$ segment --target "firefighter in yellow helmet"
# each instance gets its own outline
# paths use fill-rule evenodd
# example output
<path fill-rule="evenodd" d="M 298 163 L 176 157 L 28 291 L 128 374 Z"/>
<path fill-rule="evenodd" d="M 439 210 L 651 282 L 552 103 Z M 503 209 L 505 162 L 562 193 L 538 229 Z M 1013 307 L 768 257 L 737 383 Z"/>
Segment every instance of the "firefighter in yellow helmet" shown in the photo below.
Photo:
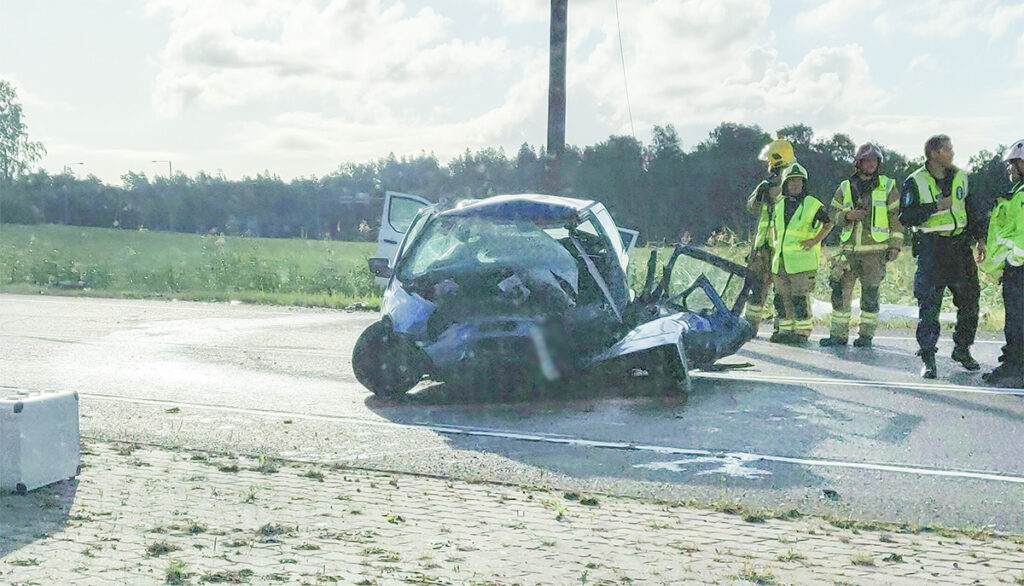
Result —
<path fill-rule="evenodd" d="M 987 244 L 978 251 L 982 270 L 993 273 L 1001 273 L 1002 292 L 1005 310 L 1005 342 L 1000 359 L 1001 365 L 981 377 L 989 384 L 995 386 L 1024 388 L 1024 138 L 1010 145 L 1003 157 L 1007 175 L 1012 185 L 1010 190 L 998 198 L 989 218 L 987 234 Z"/>
<path fill-rule="evenodd" d="M 895 180 L 879 173 L 883 157 L 881 150 L 873 144 L 864 144 L 857 149 L 854 162 L 856 169 L 851 177 L 841 182 L 834 195 L 831 205 L 833 222 L 841 229 L 840 252 L 831 260 L 830 275 L 832 311 L 830 335 L 820 341 L 820 346 L 843 346 L 847 344 L 850 325 L 852 295 L 855 282 L 859 279 L 861 286 L 861 310 L 858 336 L 853 346 L 871 347 L 878 320 L 879 304 L 879 286 L 885 275 L 885 264 L 897 258 L 903 243 L 902 229 L 899 222 L 899 190 Z"/>
<path fill-rule="evenodd" d="M 771 337 L 770 341 L 791 344 L 805 344 L 813 327 L 810 300 L 810 294 L 813 288 L 821 257 L 821 242 L 829 233 L 833 225 L 820 200 L 807 194 L 807 171 L 798 163 L 793 163 L 782 172 L 782 196 L 774 205 L 769 232 L 774 238 L 771 268 L 777 298 L 781 298 L 783 310 L 779 331 Z"/>
<path fill-rule="evenodd" d="M 759 159 L 768 163 L 769 176 L 758 184 L 748 197 L 747 210 L 758 217 L 758 223 L 751 250 L 747 258 L 747 281 L 750 291 L 743 317 L 752 326 L 755 336 L 763 317 L 764 307 L 771 279 L 772 238 L 769 234 L 772 210 L 781 190 L 780 176 L 784 169 L 795 162 L 793 147 L 789 141 L 780 139 L 767 144 L 759 155 Z M 781 310 L 777 299 L 775 330 L 777 333 Z"/>

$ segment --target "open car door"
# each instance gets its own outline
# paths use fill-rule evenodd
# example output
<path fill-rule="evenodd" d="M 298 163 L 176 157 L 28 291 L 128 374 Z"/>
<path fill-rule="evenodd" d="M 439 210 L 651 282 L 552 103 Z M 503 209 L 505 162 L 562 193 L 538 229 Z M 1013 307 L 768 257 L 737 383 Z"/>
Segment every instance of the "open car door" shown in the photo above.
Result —
<path fill-rule="evenodd" d="M 417 213 L 425 207 L 432 203 L 422 196 L 391 191 L 387 191 L 385 195 L 380 228 L 377 241 L 377 250 L 375 256 L 389 259 L 390 266 L 394 266 L 399 246 Z M 375 282 L 382 288 L 387 285 L 387 278 L 381 277 L 375 277 Z"/>
<path fill-rule="evenodd" d="M 661 302 L 667 310 L 685 312 L 690 328 L 684 340 L 688 359 L 696 368 L 709 368 L 719 358 L 733 354 L 756 333 L 740 315 L 750 293 L 749 286 L 745 281 L 747 268 L 694 246 L 679 244 L 666 265 L 663 276 Z"/>

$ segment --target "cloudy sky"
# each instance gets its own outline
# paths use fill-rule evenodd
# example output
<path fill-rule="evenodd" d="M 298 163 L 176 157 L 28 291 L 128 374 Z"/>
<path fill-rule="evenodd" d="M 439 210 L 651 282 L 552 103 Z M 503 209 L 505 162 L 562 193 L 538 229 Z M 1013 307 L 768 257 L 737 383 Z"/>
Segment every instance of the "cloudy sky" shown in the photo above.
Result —
<path fill-rule="evenodd" d="M 127 170 L 165 176 L 169 159 L 175 171 L 221 173 L 233 179 L 269 170 L 285 179 L 326 175 L 345 163 L 433 151 L 444 163 L 467 148 L 502 147 L 512 156 L 524 141 L 538 147 L 545 143 L 549 0 L 1 0 L 0 77 L 16 84 L 31 136 L 49 149 L 42 167 L 57 173 L 67 164 L 78 175 L 91 173 L 114 185 Z M 588 146 L 615 134 L 632 134 L 647 143 L 653 125 L 674 124 L 688 151 L 723 120 L 758 125 L 770 132 L 795 121 L 809 124 L 822 136 L 842 131 L 858 142 L 875 140 L 914 157 L 929 134 L 950 133 L 961 165 L 974 153 L 1024 137 L 1024 3 L 1017 0 L 826 0 L 618 0 L 623 50 L 621 57 L 615 0 L 569 0 L 567 143 Z"/>

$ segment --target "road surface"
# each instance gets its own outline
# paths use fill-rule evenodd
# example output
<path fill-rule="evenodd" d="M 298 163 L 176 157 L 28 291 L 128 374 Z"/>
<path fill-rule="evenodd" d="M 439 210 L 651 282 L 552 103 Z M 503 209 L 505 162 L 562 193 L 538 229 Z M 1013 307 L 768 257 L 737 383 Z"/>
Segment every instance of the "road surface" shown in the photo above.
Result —
<path fill-rule="evenodd" d="M 252 455 L 262 454 L 375 469 L 711 504 L 731 501 L 778 510 L 901 523 L 1024 532 L 1024 392 L 983 387 L 979 373 L 966 373 L 950 361 L 948 333 L 940 344 L 940 380 L 921 381 L 911 331 L 881 332 L 873 349 L 788 348 L 755 339 L 725 363 L 750 366 L 694 375 L 693 391 L 686 397 L 637 397 L 622 388 L 595 388 L 592 396 L 567 399 L 552 395 L 508 402 L 481 389 L 455 389 L 424 383 L 405 402 L 378 401 L 354 379 L 349 361 L 356 338 L 377 315 L 363 312 L 226 304 L 0 295 L 0 387 L 28 390 L 77 390 L 81 397 L 81 428 L 84 437 Z M 975 355 L 987 369 L 995 365 L 1001 341 L 991 337 L 975 345 Z"/>

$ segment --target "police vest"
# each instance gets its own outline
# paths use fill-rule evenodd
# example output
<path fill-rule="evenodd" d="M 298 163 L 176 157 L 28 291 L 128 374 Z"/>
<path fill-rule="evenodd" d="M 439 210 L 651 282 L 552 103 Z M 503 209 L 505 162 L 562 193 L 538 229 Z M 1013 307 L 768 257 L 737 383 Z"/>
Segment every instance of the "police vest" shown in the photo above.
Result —
<path fill-rule="evenodd" d="M 999 199 L 990 217 L 986 248 L 986 258 L 980 267 L 987 272 L 999 273 L 1005 265 L 1016 266 L 1024 265 L 1024 181 L 1015 186 L 1012 197 Z"/>
<path fill-rule="evenodd" d="M 878 243 L 885 243 L 889 238 L 889 228 L 887 196 L 893 185 L 894 181 L 884 175 L 880 175 L 877 187 L 871 192 L 870 223 L 870 233 L 873 240 Z M 843 195 L 842 206 L 843 213 L 853 210 L 851 180 L 844 180 L 841 185 Z M 841 242 L 847 242 L 853 234 L 855 224 L 851 222 L 846 224 L 840 236 Z"/>
<path fill-rule="evenodd" d="M 951 205 L 949 209 L 936 211 L 923 224 L 913 227 L 915 231 L 926 233 L 934 233 L 941 236 L 956 236 L 963 232 L 967 223 L 966 199 L 967 191 L 967 181 L 966 176 L 962 171 L 957 170 L 952 180 L 951 195 Z M 942 193 L 932 175 L 923 166 L 909 176 L 914 180 L 917 187 L 919 202 L 923 204 L 934 204 Z"/>
<path fill-rule="evenodd" d="M 785 268 L 786 273 L 791 274 L 812 271 L 817 271 L 820 262 L 821 246 L 820 242 L 810 249 L 806 250 L 799 243 L 816 237 L 820 227 L 815 227 L 815 217 L 823 205 L 817 198 L 806 195 L 787 224 L 785 220 L 785 197 L 780 197 L 774 208 L 771 221 L 773 240 L 772 272 L 778 274 L 781 268 Z"/>

